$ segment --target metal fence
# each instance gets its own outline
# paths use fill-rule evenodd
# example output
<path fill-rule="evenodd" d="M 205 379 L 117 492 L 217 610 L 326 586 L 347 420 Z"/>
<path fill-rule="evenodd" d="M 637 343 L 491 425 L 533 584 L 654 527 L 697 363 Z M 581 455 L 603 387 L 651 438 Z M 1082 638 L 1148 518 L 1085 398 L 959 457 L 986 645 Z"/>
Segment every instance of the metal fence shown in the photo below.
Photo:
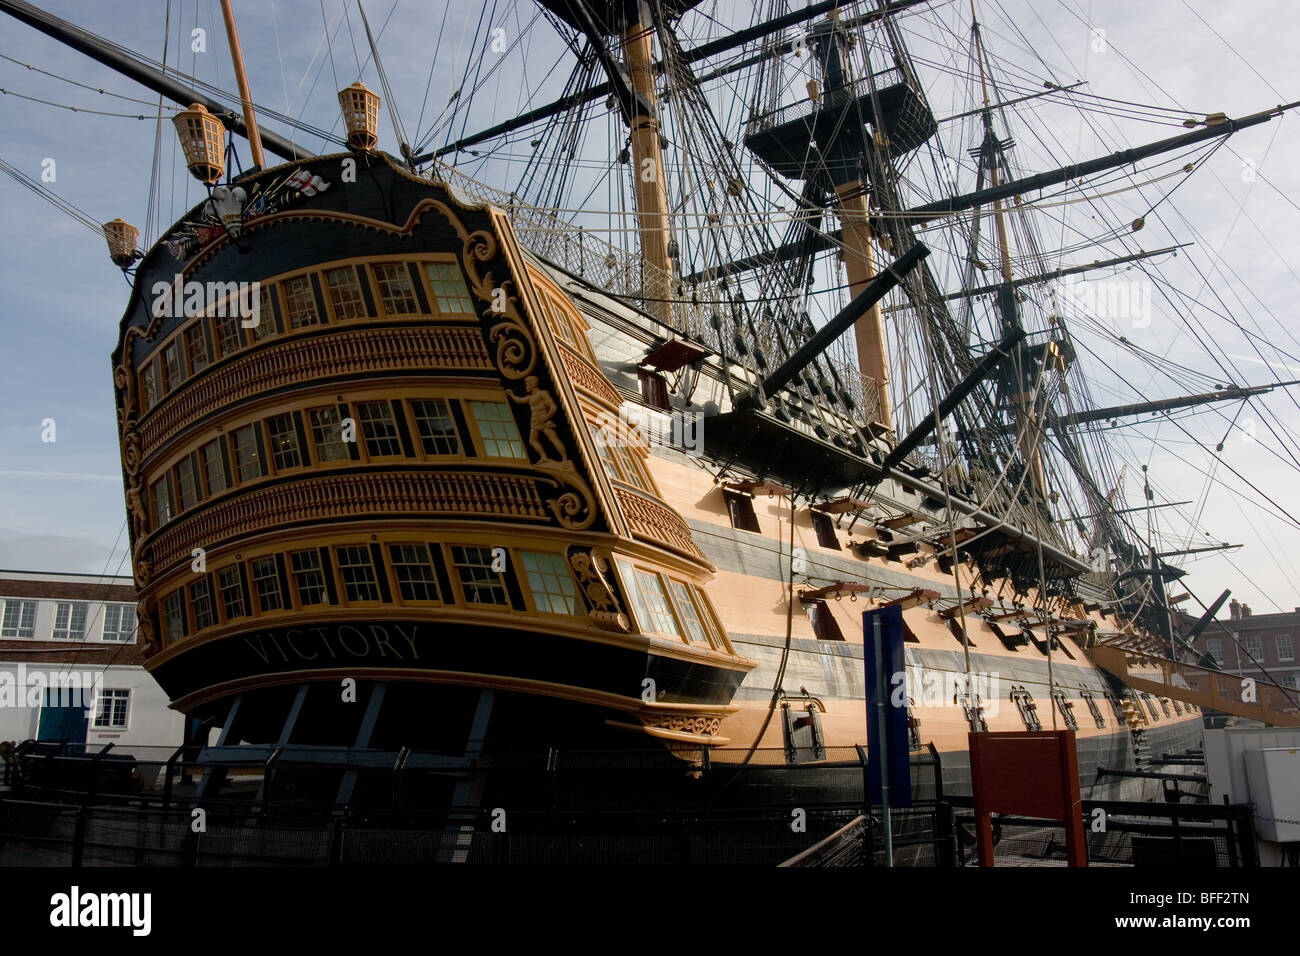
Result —
<path fill-rule="evenodd" d="M 1089 866 L 1208 868 L 1241 868 L 1258 866 L 1253 805 L 1162 804 L 1141 802 L 1084 800 L 1083 814 Z M 996 866 L 1064 866 L 1067 857 L 1063 822 L 997 814 L 993 815 L 994 859 Z M 962 865 L 972 865 L 976 859 L 974 819 L 971 797 L 952 797 L 949 801 L 957 807 L 954 818 L 958 852 Z"/>

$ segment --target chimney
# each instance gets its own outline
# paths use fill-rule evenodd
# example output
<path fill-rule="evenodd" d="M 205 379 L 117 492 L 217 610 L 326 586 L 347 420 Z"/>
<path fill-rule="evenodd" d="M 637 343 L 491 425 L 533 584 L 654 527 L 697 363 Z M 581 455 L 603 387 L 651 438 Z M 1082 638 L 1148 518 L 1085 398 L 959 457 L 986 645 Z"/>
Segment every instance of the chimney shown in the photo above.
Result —
<path fill-rule="evenodd" d="M 1241 606 L 1237 599 L 1233 598 L 1230 602 L 1229 606 L 1230 610 L 1230 619 L 1235 620 L 1239 619 L 1241 616 Z"/>
<path fill-rule="evenodd" d="M 1248 605 L 1242 604 L 1241 607 L 1241 618 L 1247 618 L 1251 616 L 1251 610 Z"/>

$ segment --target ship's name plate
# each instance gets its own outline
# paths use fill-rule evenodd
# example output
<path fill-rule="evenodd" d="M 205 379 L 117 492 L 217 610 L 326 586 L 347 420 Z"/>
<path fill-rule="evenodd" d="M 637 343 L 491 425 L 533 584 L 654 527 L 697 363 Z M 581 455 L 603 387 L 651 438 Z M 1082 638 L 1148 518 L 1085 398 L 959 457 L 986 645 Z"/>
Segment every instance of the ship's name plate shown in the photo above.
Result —
<path fill-rule="evenodd" d="M 348 662 L 363 660 L 411 661 L 421 658 L 416 643 L 421 624 L 386 622 L 379 623 L 331 624 L 276 629 L 243 636 L 241 642 L 250 655 L 266 666 L 299 662 L 307 662 L 317 666 L 330 666 L 330 661 Z"/>

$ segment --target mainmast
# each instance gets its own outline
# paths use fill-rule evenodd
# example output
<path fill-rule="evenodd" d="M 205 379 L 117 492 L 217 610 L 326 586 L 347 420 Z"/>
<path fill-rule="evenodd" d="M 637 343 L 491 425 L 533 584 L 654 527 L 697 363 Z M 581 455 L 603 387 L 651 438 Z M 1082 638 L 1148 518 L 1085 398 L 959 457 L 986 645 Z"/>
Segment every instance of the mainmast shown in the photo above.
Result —
<path fill-rule="evenodd" d="M 1019 449 L 1039 498 L 1046 501 L 1048 489 L 1041 448 L 1042 424 L 1035 408 L 1035 383 L 1032 379 L 1037 363 L 1026 364 L 1027 350 L 1020 346 L 1017 353 L 1021 361 L 1012 363 L 1013 383 L 1010 390 Z M 1000 186 L 999 169 L 1005 144 L 993 131 L 992 109 L 979 26 L 975 13 L 975 2 L 971 0 L 972 28 L 983 101 L 982 117 L 984 134 L 979 153 L 981 174 L 987 169 L 990 188 Z M 1000 260 L 1000 270 L 1003 282 L 998 292 L 998 302 L 1002 320 L 1002 334 L 1022 327 L 1015 292 L 1007 218 L 1002 198 L 993 200 L 993 213 Z"/>
<path fill-rule="evenodd" d="M 255 166 L 260 168 L 265 166 L 260 133 L 256 121 L 253 103 L 234 17 L 231 0 L 220 0 L 226 29 L 246 127 L 252 161 Z"/>

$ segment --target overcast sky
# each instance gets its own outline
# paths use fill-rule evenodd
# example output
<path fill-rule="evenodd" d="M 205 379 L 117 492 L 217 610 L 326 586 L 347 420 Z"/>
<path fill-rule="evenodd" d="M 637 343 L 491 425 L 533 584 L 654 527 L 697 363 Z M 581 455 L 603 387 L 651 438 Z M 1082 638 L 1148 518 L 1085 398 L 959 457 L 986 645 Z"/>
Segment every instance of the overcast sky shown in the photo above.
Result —
<path fill-rule="evenodd" d="M 0 568 L 127 573 L 122 492 L 109 358 L 129 289 L 109 260 L 103 240 L 5 177 L 0 177 L 0 287 L 5 291 L 5 372 L 0 389 Z M 1034 75 L 1123 100 L 1239 116 L 1300 97 L 1296 63 L 1296 8 L 1289 0 L 1058 1 L 979 3 L 990 49 Z M 1196 340 L 1213 339 L 1245 382 L 1300 377 L 1300 348 L 1295 338 L 1300 240 L 1300 121 L 1289 116 L 1236 135 L 1148 221 L 1150 247 L 1198 239 L 1201 266 L 1218 265 L 1225 277 L 1206 273 L 1261 348 L 1209 311 L 1183 308 L 1203 324 L 1199 335 L 1165 308 L 1148 327 L 1125 333 L 1141 346 L 1213 378 L 1221 373 Z M 1142 494 L 1136 463 L 1149 463 L 1159 500 L 1193 500 L 1194 506 L 1161 514 L 1161 542 L 1181 535 L 1246 544 L 1242 551 L 1190 562 L 1188 584 L 1207 602 L 1226 586 L 1260 612 L 1300 606 L 1300 531 L 1256 507 L 1267 494 L 1282 509 L 1297 512 L 1297 471 L 1267 426 L 1297 431 L 1297 405 L 1280 393 L 1265 400 L 1281 424 L 1234 405 L 1187 423 L 1195 442 L 1165 422 L 1111 433 L 1116 448 L 1131 467 L 1124 500 L 1136 505 Z M 460 116 L 469 131 L 503 120 L 552 97 L 568 75 L 569 63 L 547 75 L 563 48 L 551 30 L 528 3 L 447 4 L 435 0 L 373 0 L 367 10 L 410 139 L 428 135 L 468 67 L 482 88 L 473 116 Z M 8 95 L 0 96 L 0 157 L 38 179 L 52 159 L 56 178 L 49 187 L 101 222 L 118 216 L 145 227 L 154 144 L 154 120 L 76 113 Z M 336 89 L 354 80 L 367 48 L 354 7 L 349 35 L 340 0 L 323 0 L 334 38 L 326 47 L 319 0 L 235 1 L 255 99 L 269 107 L 337 131 Z M 163 52 L 166 0 L 44 0 L 43 8 L 158 60 Z M 156 103 L 156 96 L 16 20 L 0 25 L 0 54 L 69 79 Z M 169 63 L 183 38 L 181 68 L 230 90 L 234 87 L 217 0 L 172 0 Z M 100 95 L 0 59 L 0 88 L 89 110 L 147 115 L 149 106 Z M 196 201 L 200 191 L 177 160 L 170 123 L 162 130 L 161 200 L 151 237 Z M 1122 381 L 1161 397 L 1174 393 L 1168 381 L 1135 381 L 1123 355 L 1101 343 L 1097 355 L 1124 376 L 1098 393 L 1102 402 L 1132 400 Z M 968 25 L 968 3 L 933 3 L 933 19 L 918 23 L 918 50 L 937 24 Z M 699 11 L 721 23 L 748 25 L 750 4 L 704 2 Z M 1082 157 L 1120 144 L 1079 122 L 1062 135 L 1075 137 Z M 1125 123 L 1120 128 L 1133 144 L 1175 135 L 1179 129 Z M 1187 293 L 1210 310 L 1221 309 L 1194 271 L 1177 272 Z M 1253 492 L 1199 446 L 1224 440 L 1222 459 L 1260 488 Z M 1043 157 L 1022 130 L 1016 160 L 1030 171 Z M 313 151 L 326 149 L 321 138 L 266 122 Z M 387 116 L 381 118 L 381 147 L 396 152 Z M 206 53 L 190 50 L 194 28 L 206 30 Z M 490 50 L 496 28 L 511 48 L 501 55 Z M 44 419 L 54 419 L 57 441 L 41 441 Z M 940 114 L 959 106 L 955 96 L 935 101 Z M 372 65 L 361 71 L 368 86 L 380 88 Z"/>

